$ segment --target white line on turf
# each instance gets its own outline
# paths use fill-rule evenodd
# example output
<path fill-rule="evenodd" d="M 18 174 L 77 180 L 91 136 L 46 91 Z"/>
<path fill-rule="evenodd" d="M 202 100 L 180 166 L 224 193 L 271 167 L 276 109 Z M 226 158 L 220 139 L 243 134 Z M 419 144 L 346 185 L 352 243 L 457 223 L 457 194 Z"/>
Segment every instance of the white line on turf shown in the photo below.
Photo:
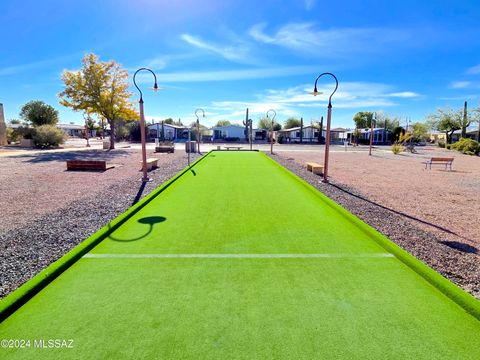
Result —
<path fill-rule="evenodd" d="M 391 258 L 395 256 L 390 253 L 362 253 L 358 254 L 338 253 L 296 254 L 116 254 L 88 253 L 83 256 L 83 258 L 104 258 L 127 259 L 133 259 L 156 258 L 162 259 L 167 258 L 227 258 L 252 259 L 250 258 L 259 259 L 275 259 L 298 258 L 322 258 L 351 259 L 374 258 Z"/>

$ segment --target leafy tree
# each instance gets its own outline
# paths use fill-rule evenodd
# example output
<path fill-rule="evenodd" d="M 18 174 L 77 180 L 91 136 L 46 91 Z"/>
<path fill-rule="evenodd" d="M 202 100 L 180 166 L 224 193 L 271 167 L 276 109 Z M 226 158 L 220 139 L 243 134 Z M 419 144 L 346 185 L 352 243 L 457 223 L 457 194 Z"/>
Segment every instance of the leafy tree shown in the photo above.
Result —
<path fill-rule="evenodd" d="M 120 67 L 122 66 L 112 60 L 108 62 L 100 62 L 98 58 L 95 54 L 86 54 L 82 61 L 82 69 L 78 71 L 69 71 L 65 70 L 62 76 L 65 85 L 65 89 L 59 94 L 61 104 L 71 108 L 75 111 L 86 111 L 92 114 L 96 114 L 105 119 L 110 125 L 111 134 L 110 149 L 114 149 L 115 137 L 115 122 L 120 119 L 124 119 L 133 120 L 139 117 L 130 100 L 131 94 L 128 90 L 128 72 Z"/>
<path fill-rule="evenodd" d="M 264 117 L 260 119 L 257 125 L 258 128 L 260 129 L 271 130 L 272 126 L 272 122 L 269 118 L 265 117 Z M 282 127 L 279 123 L 275 122 L 274 123 L 273 130 L 276 131 L 281 130 L 282 128 Z"/>
<path fill-rule="evenodd" d="M 295 127 L 299 127 L 301 126 L 301 122 L 300 119 L 299 119 L 292 117 L 286 120 L 283 128 L 286 129 L 294 128 Z"/>
<path fill-rule="evenodd" d="M 9 122 L 10 124 L 15 125 L 20 125 L 21 123 L 21 121 L 17 119 L 10 119 Z"/>
<path fill-rule="evenodd" d="M 446 140 L 447 144 L 451 144 L 451 137 L 454 131 L 461 129 L 462 125 L 462 118 L 463 116 L 462 111 L 454 110 L 450 108 L 444 109 L 438 109 L 436 113 L 429 115 L 428 122 L 431 127 L 439 131 L 445 132 L 446 136 Z"/>
<path fill-rule="evenodd" d="M 216 124 L 215 126 L 219 127 L 223 126 L 227 126 L 231 125 L 231 122 L 227 120 L 219 120 Z"/>
<path fill-rule="evenodd" d="M 353 120 L 357 129 L 367 128 L 371 127 L 371 123 L 373 118 L 373 113 L 371 112 L 358 112 L 354 115 Z"/>
<path fill-rule="evenodd" d="M 479 142 L 480 142 L 480 108 L 475 108 L 477 109 L 473 109 L 472 113 L 473 121 L 477 122 L 478 126 L 478 128 L 476 136 L 476 141 Z"/>
<path fill-rule="evenodd" d="M 168 118 L 164 120 L 164 124 L 174 124 L 174 120 L 172 118 Z"/>
<path fill-rule="evenodd" d="M 25 121 L 32 124 L 33 126 L 50 125 L 55 125 L 58 121 L 58 111 L 51 106 L 42 101 L 34 100 L 23 105 L 20 112 L 20 117 Z"/>
<path fill-rule="evenodd" d="M 399 119 L 397 118 L 391 118 L 389 115 L 382 112 L 377 112 L 376 115 L 376 126 L 377 128 L 381 128 L 388 129 L 392 131 L 399 123 Z"/>
<path fill-rule="evenodd" d="M 405 135 L 406 132 L 404 128 L 400 126 L 397 126 L 393 129 L 392 134 L 392 142 L 399 142 L 403 137 L 404 139 Z"/>
<path fill-rule="evenodd" d="M 97 127 L 97 125 L 94 120 L 90 117 L 89 116 L 86 120 L 86 125 L 87 129 L 91 131 L 96 129 Z"/>
<path fill-rule="evenodd" d="M 421 141 L 425 141 L 429 138 L 428 131 L 428 126 L 424 123 L 417 122 L 412 125 L 411 131 L 412 139 L 417 142 Z"/>

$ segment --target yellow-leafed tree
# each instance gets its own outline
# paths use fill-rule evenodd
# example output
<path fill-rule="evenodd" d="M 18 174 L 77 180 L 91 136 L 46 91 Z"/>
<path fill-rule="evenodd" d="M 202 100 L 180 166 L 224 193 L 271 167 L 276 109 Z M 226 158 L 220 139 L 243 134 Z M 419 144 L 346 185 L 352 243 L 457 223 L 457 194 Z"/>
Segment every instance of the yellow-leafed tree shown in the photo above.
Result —
<path fill-rule="evenodd" d="M 98 57 L 94 54 L 86 54 L 82 61 L 82 69 L 78 71 L 69 71 L 65 70 L 62 75 L 62 79 L 65 85 L 65 89 L 59 94 L 61 104 L 75 111 L 81 111 L 91 114 L 95 114 L 102 118 L 106 119 L 110 126 L 111 134 L 110 149 L 115 149 L 115 121 L 119 119 L 130 120 L 135 120 L 139 118 L 138 114 L 135 110 L 131 100 L 131 94 L 128 90 L 128 72 L 121 67 L 121 65 L 112 60 L 107 62 L 100 62 Z"/>

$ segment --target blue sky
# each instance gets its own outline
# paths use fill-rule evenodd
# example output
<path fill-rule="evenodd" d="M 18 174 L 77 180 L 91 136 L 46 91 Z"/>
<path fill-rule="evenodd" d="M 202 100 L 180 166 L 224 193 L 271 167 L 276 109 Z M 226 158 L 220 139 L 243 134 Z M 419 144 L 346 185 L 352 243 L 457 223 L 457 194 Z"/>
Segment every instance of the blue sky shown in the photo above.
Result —
<path fill-rule="evenodd" d="M 303 117 L 305 122 L 315 121 L 326 114 L 326 96 L 314 97 L 308 94 L 317 75 L 323 72 L 332 72 L 338 76 L 340 86 L 333 98 L 333 126 L 352 126 L 352 116 L 359 111 L 382 111 L 390 115 L 420 121 L 437 108 L 447 106 L 460 108 L 466 99 L 471 107 L 479 107 L 480 93 L 480 2 L 475 0 L 403 1 L 332 1 L 308 0 L 284 1 L 219 0 L 215 1 L 173 0 L 60 1 L 2 0 L 0 36 L 2 43 L 0 50 L 0 102 L 4 104 L 6 119 L 17 118 L 21 105 L 32 99 L 43 100 L 60 110 L 61 122 L 83 122 L 82 114 L 72 112 L 59 104 L 57 95 L 62 89 L 61 73 L 65 69 L 79 69 L 84 52 L 94 52 L 103 60 L 115 59 L 132 74 L 138 67 L 148 66 L 156 72 L 162 91 L 144 95 L 147 121 L 170 117 L 188 123 L 194 120 L 195 109 L 204 108 L 207 113 L 206 125 L 211 125 L 223 118 L 237 123 L 244 119 L 246 106 L 250 109 L 251 118 L 257 121 L 269 109 L 275 109 L 280 123 L 290 116 Z M 329 93 L 334 87 L 330 78 L 320 79 L 319 90 Z M 139 78 L 145 88 L 151 86 L 149 76 Z M 132 100 L 136 103 L 138 96 L 132 87 Z"/>

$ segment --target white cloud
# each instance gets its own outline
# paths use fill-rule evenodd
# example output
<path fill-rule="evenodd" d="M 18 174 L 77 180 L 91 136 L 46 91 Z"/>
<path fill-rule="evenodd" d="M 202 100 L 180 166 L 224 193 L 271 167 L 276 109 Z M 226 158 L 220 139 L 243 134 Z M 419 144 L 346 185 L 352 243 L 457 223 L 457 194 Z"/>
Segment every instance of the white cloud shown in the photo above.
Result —
<path fill-rule="evenodd" d="M 193 36 L 189 34 L 182 34 L 180 38 L 189 44 L 201 49 L 203 49 L 215 54 L 219 55 L 226 59 L 230 61 L 244 63 L 248 63 L 252 62 L 248 56 L 249 52 L 249 48 L 244 44 L 237 44 L 234 46 L 221 46 L 212 44 L 205 41 L 197 37 Z"/>
<path fill-rule="evenodd" d="M 455 81 L 450 84 L 451 89 L 452 88 L 457 89 L 461 89 L 466 88 L 472 85 L 473 84 L 469 81 Z"/>
<path fill-rule="evenodd" d="M 296 75 L 308 74 L 316 71 L 316 68 L 309 66 L 287 66 L 285 67 L 261 68 L 230 70 L 209 71 L 199 72 L 181 72 L 163 73 L 157 74 L 158 81 L 166 83 L 169 82 L 196 82 L 219 81 L 228 81 L 252 79 L 272 78 Z"/>
<path fill-rule="evenodd" d="M 403 92 L 396 92 L 388 94 L 388 96 L 392 97 L 405 98 L 413 98 L 420 97 L 421 95 L 417 93 L 409 91 L 405 91 Z"/>
<path fill-rule="evenodd" d="M 471 74 L 475 75 L 476 74 L 480 74 L 480 64 L 477 65 L 472 67 L 467 70 L 467 74 Z"/>
<path fill-rule="evenodd" d="M 384 51 L 383 45 L 390 43 L 399 44 L 404 43 L 410 38 L 410 34 L 404 30 L 400 30 L 384 28 L 343 28 L 317 29 L 314 23 L 299 22 L 301 23 L 290 23 L 281 27 L 275 32 L 269 34 L 265 31 L 266 23 L 257 24 L 250 28 L 249 33 L 251 37 L 259 42 L 275 45 L 321 57 L 335 57 L 356 52 L 364 54 L 368 52 L 379 52 Z"/>
<path fill-rule="evenodd" d="M 245 108 L 249 107 L 249 112 L 252 119 L 262 117 L 270 109 L 275 109 L 279 118 L 283 118 L 291 116 L 301 116 L 304 108 L 313 108 L 326 109 L 329 97 L 334 88 L 334 83 L 317 84 L 318 90 L 324 94 L 316 97 L 308 93 L 312 90 L 312 84 L 306 84 L 284 89 L 269 89 L 257 95 L 257 101 L 213 101 L 209 107 L 219 114 L 213 118 L 217 120 L 224 119 L 233 120 L 241 118 L 245 113 Z M 393 101 L 391 97 L 410 98 L 420 96 L 416 93 L 411 91 L 399 92 L 391 92 L 395 89 L 389 84 L 361 82 L 342 82 L 332 98 L 333 107 L 339 109 L 350 109 L 357 111 L 368 109 L 372 110 L 399 105 Z"/>

